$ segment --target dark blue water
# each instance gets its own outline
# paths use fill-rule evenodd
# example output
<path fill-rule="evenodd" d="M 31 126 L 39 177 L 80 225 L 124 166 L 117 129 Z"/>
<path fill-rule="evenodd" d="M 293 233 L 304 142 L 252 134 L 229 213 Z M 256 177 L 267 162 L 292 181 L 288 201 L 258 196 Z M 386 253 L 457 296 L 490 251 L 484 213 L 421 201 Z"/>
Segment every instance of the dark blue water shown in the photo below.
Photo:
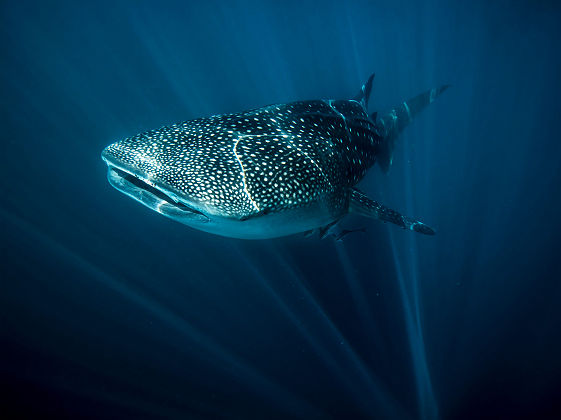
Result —
<path fill-rule="evenodd" d="M 0 350 L 3 411 L 16 410 L 22 417 L 93 418 L 363 418 L 397 419 L 554 418 L 561 413 L 560 164 L 561 8 L 546 2 L 330 1 L 246 2 L 40 2 L 1 2 L 1 102 L 0 230 L 1 236 Z M 100 153 L 107 144 L 142 131 L 193 118 L 302 99 L 352 97 L 373 70 L 377 73 L 370 110 L 383 110 L 426 89 L 448 82 L 454 85 L 404 132 L 398 143 L 391 172 L 387 176 L 374 167 L 361 186 L 370 196 L 438 228 L 437 236 L 426 237 L 370 220 L 347 218 L 348 228 L 366 227 L 368 233 L 349 235 L 343 243 L 298 236 L 260 242 L 228 239 L 196 231 L 159 216 L 108 186 Z"/>

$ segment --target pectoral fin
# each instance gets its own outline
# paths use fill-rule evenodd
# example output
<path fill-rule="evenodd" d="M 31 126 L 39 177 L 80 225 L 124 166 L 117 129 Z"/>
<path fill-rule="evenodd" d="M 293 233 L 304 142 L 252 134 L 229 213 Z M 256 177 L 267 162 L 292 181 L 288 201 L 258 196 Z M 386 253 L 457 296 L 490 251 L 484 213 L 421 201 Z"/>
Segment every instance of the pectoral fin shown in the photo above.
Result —
<path fill-rule="evenodd" d="M 360 215 L 392 223 L 402 227 L 402 228 L 428 235 L 434 235 L 435 231 L 431 228 L 423 223 L 402 215 L 396 211 L 389 208 L 369 198 L 363 193 L 356 189 L 352 189 L 351 192 L 349 211 Z"/>

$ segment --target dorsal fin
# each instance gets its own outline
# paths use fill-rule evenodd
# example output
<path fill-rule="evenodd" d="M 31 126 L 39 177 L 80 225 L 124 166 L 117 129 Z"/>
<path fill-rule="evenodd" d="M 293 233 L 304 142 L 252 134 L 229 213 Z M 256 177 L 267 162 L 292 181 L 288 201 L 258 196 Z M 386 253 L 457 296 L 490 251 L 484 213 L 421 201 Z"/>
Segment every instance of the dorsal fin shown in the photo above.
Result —
<path fill-rule="evenodd" d="M 360 91 L 359 92 L 353 99 L 354 100 L 361 103 L 365 110 L 367 110 L 368 106 L 369 98 L 371 93 L 372 87 L 372 83 L 375 76 L 374 72 L 369 78 L 366 83 L 362 86 Z"/>

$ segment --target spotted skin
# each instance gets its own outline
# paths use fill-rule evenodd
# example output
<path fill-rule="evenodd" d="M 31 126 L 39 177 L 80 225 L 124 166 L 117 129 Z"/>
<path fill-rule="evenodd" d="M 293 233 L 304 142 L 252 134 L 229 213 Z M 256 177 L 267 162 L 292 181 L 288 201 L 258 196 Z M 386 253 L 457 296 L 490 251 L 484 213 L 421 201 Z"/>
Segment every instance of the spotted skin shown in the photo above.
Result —
<path fill-rule="evenodd" d="M 281 236 L 317 228 L 337 221 L 358 205 L 352 189 L 365 175 L 387 143 L 383 125 L 377 126 L 376 118 L 368 115 L 366 105 L 373 77 L 354 100 L 313 100 L 274 105 L 239 113 L 213 116 L 184 122 L 139 134 L 111 144 L 103 151 L 102 156 L 108 165 L 108 179 L 114 187 L 145 205 L 171 218 L 196 228 L 221 235 L 245 238 L 264 238 Z M 380 218 L 380 212 L 364 211 L 370 217 Z"/>
<path fill-rule="evenodd" d="M 326 101 L 316 100 L 269 106 L 243 113 L 217 116 L 189 121 L 140 134 L 112 144 L 105 150 L 104 155 L 138 170 L 147 178 L 158 179 L 189 198 L 195 203 L 202 203 L 210 213 L 235 218 L 245 218 L 267 211 L 278 211 L 303 206 L 321 197 L 327 200 L 326 204 L 336 208 L 346 205 L 348 197 L 337 194 L 359 181 L 374 162 L 377 140 L 375 127 L 362 107 L 355 101 Z"/>

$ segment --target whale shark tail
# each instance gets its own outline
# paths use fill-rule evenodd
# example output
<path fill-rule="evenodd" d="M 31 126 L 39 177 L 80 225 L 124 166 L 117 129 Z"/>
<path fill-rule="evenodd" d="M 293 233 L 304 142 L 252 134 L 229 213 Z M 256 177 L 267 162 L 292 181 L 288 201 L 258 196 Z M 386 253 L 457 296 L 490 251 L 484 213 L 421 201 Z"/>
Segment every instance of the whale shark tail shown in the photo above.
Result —
<path fill-rule="evenodd" d="M 391 165 L 393 152 L 396 138 L 411 121 L 416 115 L 430 104 L 451 85 L 444 85 L 437 88 L 433 88 L 410 99 L 400 104 L 384 115 L 377 117 L 377 113 L 372 113 L 372 118 L 380 130 L 381 137 L 383 138 L 380 149 L 378 153 L 377 160 L 384 172 L 388 171 Z"/>

